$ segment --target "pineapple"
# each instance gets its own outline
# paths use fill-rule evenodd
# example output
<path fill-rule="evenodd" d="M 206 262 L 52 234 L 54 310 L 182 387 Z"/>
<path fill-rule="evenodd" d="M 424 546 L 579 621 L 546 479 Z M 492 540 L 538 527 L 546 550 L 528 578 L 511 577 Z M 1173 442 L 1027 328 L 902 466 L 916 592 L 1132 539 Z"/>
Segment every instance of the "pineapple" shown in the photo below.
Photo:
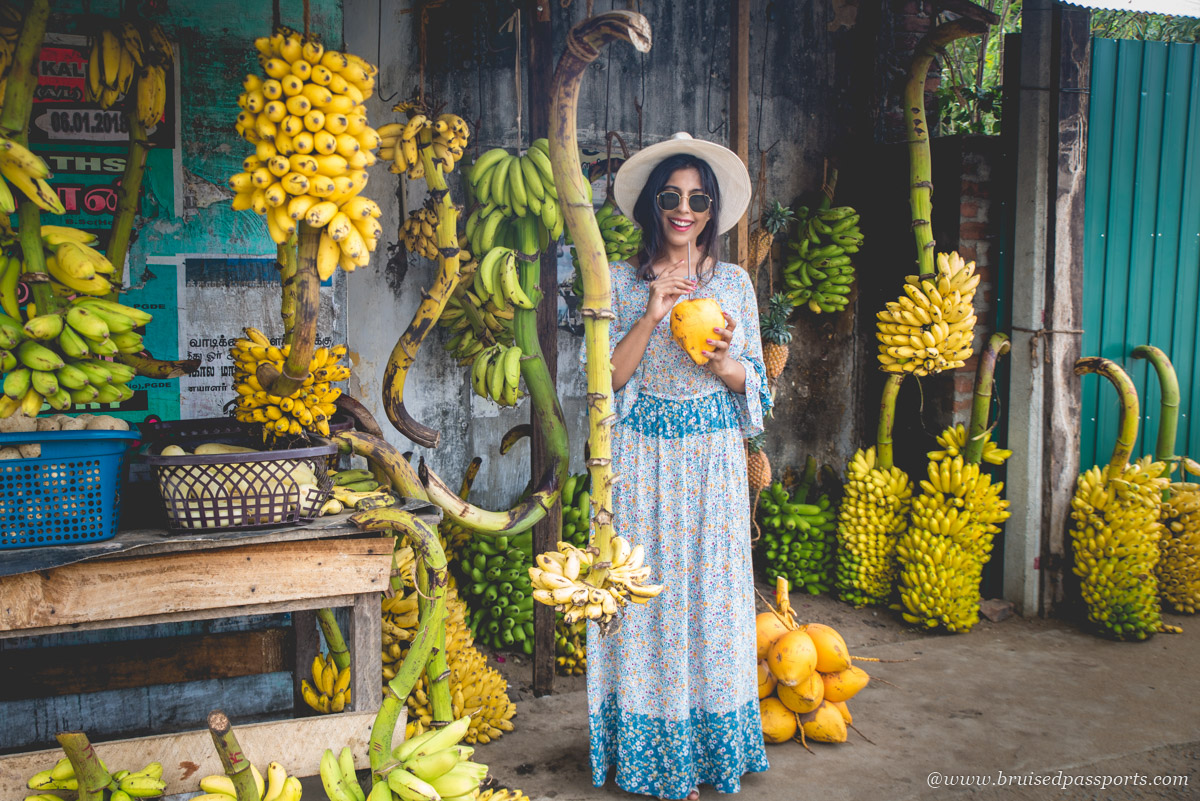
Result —
<path fill-rule="evenodd" d="M 795 217 L 790 207 L 786 207 L 775 201 L 760 218 L 759 225 L 750 238 L 749 247 L 749 269 L 757 269 L 766 259 L 775 235 L 786 230 Z"/>
<path fill-rule="evenodd" d="M 767 314 L 763 317 L 760 326 L 763 348 L 764 362 L 769 382 L 773 383 L 783 371 L 789 354 L 788 343 L 792 340 L 791 325 L 786 322 L 794 308 L 786 294 L 778 293 L 769 298 Z"/>
<path fill-rule="evenodd" d="M 766 454 L 762 449 L 765 443 L 765 434 L 761 433 L 746 440 L 748 453 L 747 458 L 748 486 L 756 501 L 760 493 L 770 485 L 772 478 L 771 467 Z"/>

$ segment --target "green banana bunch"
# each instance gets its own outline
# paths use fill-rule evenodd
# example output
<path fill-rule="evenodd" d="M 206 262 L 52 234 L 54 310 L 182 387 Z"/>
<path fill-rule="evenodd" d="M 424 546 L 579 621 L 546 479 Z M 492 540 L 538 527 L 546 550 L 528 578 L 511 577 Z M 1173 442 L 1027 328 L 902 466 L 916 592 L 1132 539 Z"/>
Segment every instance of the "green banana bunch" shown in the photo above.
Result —
<path fill-rule="evenodd" d="M 792 252 L 784 265 L 784 281 L 788 288 L 788 296 L 795 305 L 806 305 L 815 313 L 840 311 L 847 306 L 855 272 L 851 256 L 860 249 L 863 239 L 859 226 L 860 215 L 848 206 L 833 208 L 818 208 L 810 212 L 806 206 L 799 209 L 800 224 L 797 229 L 796 238 L 787 245 Z"/>
<path fill-rule="evenodd" d="M 561 540 L 582 549 L 587 548 L 590 537 L 590 527 L 589 522 L 591 510 L 590 487 L 590 474 L 585 471 L 581 474 L 571 475 L 565 480 L 561 498 L 562 517 Z"/>
<path fill-rule="evenodd" d="M 614 203 L 610 198 L 594 213 L 604 242 L 608 261 L 625 261 L 632 257 L 640 250 L 642 242 L 642 231 L 633 221 L 618 212 Z M 582 297 L 583 291 L 579 259 L 574 247 L 571 248 L 572 260 L 575 270 L 572 282 L 572 290 L 577 297 Z M 568 245 L 574 245 L 568 232 L 566 241 Z"/>
<path fill-rule="evenodd" d="M 463 579 L 458 592 L 469 605 L 468 623 L 475 636 L 496 650 L 520 647 L 527 655 L 533 652 L 533 610 L 532 589 L 527 570 L 533 565 L 532 532 L 528 531 L 511 538 L 501 537 L 493 541 L 474 537 L 463 545 L 459 558 L 459 571 Z"/>
<path fill-rule="evenodd" d="M 343 488 L 347 491 L 354 492 L 372 492 L 380 489 L 380 484 L 369 470 L 359 468 L 337 471 L 329 470 L 334 486 Z"/>
<path fill-rule="evenodd" d="M 810 470 L 791 496 L 779 481 L 773 482 L 760 497 L 758 508 L 762 537 L 761 551 L 766 560 L 765 575 L 773 581 L 782 575 L 793 588 L 815 594 L 827 592 L 832 588 L 836 547 L 836 508 L 829 493 L 822 493 L 814 504 L 808 501 L 816 471 L 815 459 L 809 458 Z"/>
<path fill-rule="evenodd" d="M 472 165 L 468 177 L 474 195 L 482 205 L 467 221 L 468 238 L 472 240 L 472 253 L 481 253 L 491 246 L 479 244 L 470 235 L 480 227 L 487 231 L 485 241 L 494 235 L 498 225 L 497 214 L 504 218 L 529 218 L 537 221 L 541 230 L 546 233 L 542 240 L 556 241 L 562 236 L 565 222 L 559 203 L 550 160 L 548 139 L 543 138 L 534 141 L 524 156 L 514 156 L 502 148 L 495 148 L 485 153 Z"/>
<path fill-rule="evenodd" d="M 480 351 L 473 361 L 471 372 L 471 380 L 472 388 L 476 395 L 486 399 L 490 399 L 502 406 L 514 406 L 525 394 L 519 389 L 520 375 L 520 361 L 523 352 L 519 346 L 515 345 L 507 347 L 497 344 Z"/>
<path fill-rule="evenodd" d="M 110 801 L 128 801 L 133 798 L 145 798 L 161 796 L 167 784 L 162 780 L 163 768 L 160 762 L 152 762 L 138 771 L 120 770 L 112 774 Z M 74 768 L 68 759 L 64 756 L 50 769 L 41 771 L 28 779 L 27 786 L 33 790 L 79 792 L 79 783 L 74 773 Z M 42 793 L 41 795 L 27 797 L 36 801 L 62 800 L 55 793 Z M 107 767 L 100 761 L 101 768 L 107 771 Z"/>
<path fill-rule="evenodd" d="M 479 353 L 486 347 L 492 345 L 511 346 L 514 342 L 513 324 L 514 310 L 502 296 L 489 296 L 486 303 L 472 290 L 472 283 L 464 280 L 449 299 L 438 322 L 439 326 L 449 329 L 453 334 L 443 347 L 461 365 L 471 364 Z"/>
<path fill-rule="evenodd" d="M 571 676 L 579 676 L 586 675 L 587 663 L 587 649 L 586 620 L 581 619 L 567 625 L 562 613 L 557 613 L 556 617 L 555 640 L 556 670 L 560 675 Z"/>

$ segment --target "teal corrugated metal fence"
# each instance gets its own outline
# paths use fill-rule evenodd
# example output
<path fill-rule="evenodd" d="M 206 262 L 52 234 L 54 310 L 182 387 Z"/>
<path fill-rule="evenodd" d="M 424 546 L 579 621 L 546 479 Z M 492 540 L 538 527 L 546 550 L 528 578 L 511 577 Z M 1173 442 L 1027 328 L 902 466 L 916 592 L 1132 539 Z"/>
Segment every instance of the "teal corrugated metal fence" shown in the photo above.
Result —
<path fill-rule="evenodd" d="M 1085 214 L 1083 355 L 1101 355 L 1120 363 L 1135 381 L 1142 409 L 1142 425 L 1135 455 L 1153 452 L 1159 417 L 1160 390 L 1153 370 L 1129 355 L 1138 344 L 1153 344 L 1166 351 L 1178 371 L 1182 397 L 1176 452 L 1200 455 L 1200 394 L 1195 385 L 1200 372 L 1199 321 L 1200 306 L 1200 49 L 1197 45 L 1097 39 L 1093 40 Z M 1099 377 L 1089 376 L 1083 384 L 1081 457 L 1084 466 L 1106 463 L 1116 438 L 1118 405 L 1116 393 Z"/>

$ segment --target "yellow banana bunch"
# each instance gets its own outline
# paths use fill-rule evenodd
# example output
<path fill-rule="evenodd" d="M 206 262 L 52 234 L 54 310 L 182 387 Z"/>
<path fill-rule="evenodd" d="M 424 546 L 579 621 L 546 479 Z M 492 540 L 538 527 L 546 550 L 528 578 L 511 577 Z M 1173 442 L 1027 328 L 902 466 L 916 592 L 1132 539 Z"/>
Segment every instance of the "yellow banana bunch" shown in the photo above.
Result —
<path fill-rule="evenodd" d="M 124 20 L 102 28 L 93 40 L 87 69 L 86 96 L 105 109 L 111 108 L 133 91 L 135 100 L 134 108 L 140 124 L 151 129 L 162 119 L 166 100 L 166 73 L 174 61 L 174 49 L 160 25 L 143 21 Z"/>
<path fill-rule="evenodd" d="M 469 743 L 486 743 L 513 729 L 512 719 L 517 707 L 508 699 L 506 679 L 487 663 L 486 657 L 474 646 L 474 639 L 466 619 L 466 607 L 453 585 L 447 590 L 446 649 L 454 717 L 470 716 L 465 740 Z M 412 574 L 401 567 L 401 572 L 411 592 L 384 600 L 384 625 L 382 651 L 384 681 L 394 678 L 417 630 L 416 602 L 418 596 L 412 586 Z M 433 718 L 432 706 L 429 699 L 427 679 L 424 672 L 406 702 L 410 712 L 407 739 L 429 730 Z"/>
<path fill-rule="evenodd" d="M 422 130 L 432 129 L 432 139 L 433 161 L 441 166 L 443 174 L 449 174 L 462 157 L 468 145 L 470 133 L 466 121 L 456 114 L 444 113 L 432 120 L 428 111 L 414 102 L 408 101 L 396 105 L 392 110 L 406 113 L 409 119 L 403 123 L 391 123 L 380 127 L 380 158 L 392 162 L 389 168 L 393 174 L 406 174 L 411 179 L 424 178 L 424 166 L 419 157 L 418 137 Z"/>
<path fill-rule="evenodd" d="M 944 432 L 937 441 L 945 450 L 929 452 L 928 479 L 920 482 L 922 491 L 913 501 L 909 525 L 898 539 L 896 550 L 899 567 L 899 592 L 903 617 L 907 622 L 932 628 L 940 626 L 951 632 L 967 632 L 978 622 L 980 591 L 983 567 L 989 559 L 995 534 L 1000 532 L 1000 524 L 1009 517 L 1008 501 L 1001 497 L 1003 483 L 993 484 L 989 475 L 982 473 L 978 464 L 965 463 L 962 453 L 949 454 L 966 444 L 966 429 L 959 425 Z M 983 447 L 999 465 L 1011 452 L 1004 452 L 989 442 Z"/>
<path fill-rule="evenodd" d="M 1161 594 L 1176 612 L 1194 614 L 1200 606 L 1200 485 L 1194 483 L 1177 482 L 1170 484 L 1170 491 L 1163 505 L 1162 516 L 1165 527 L 1160 544 L 1160 559 L 1157 570 Z"/>
<path fill-rule="evenodd" d="M 420 255 L 432 261 L 436 261 L 438 257 L 438 248 L 436 238 L 436 229 L 438 225 L 438 218 L 429 201 L 425 206 L 412 210 L 400 230 L 400 239 L 405 248 L 412 253 Z"/>
<path fill-rule="evenodd" d="M 348 353 L 345 345 L 317 349 L 309 365 L 309 374 L 300 388 L 286 398 L 267 393 L 259 383 L 256 373 L 260 365 L 269 364 L 281 372 L 291 346 L 276 347 L 258 328 L 245 328 L 246 337 L 236 340 L 230 352 L 235 365 L 234 386 L 239 397 L 235 415 L 238 420 L 263 424 L 268 438 L 283 436 L 300 436 L 305 430 L 329 436 L 329 420 L 335 412 L 335 403 L 342 391 L 332 384 L 349 379 L 350 369 L 339 362 Z"/>
<path fill-rule="evenodd" d="M 927 457 L 931 460 L 940 460 L 957 456 L 966 451 L 968 431 L 964 425 L 958 424 L 947 429 L 937 438 L 937 442 L 943 449 L 928 452 Z M 1012 455 L 1012 451 L 1000 447 L 990 440 L 990 435 L 988 435 L 983 446 L 982 461 L 999 466 Z"/>
<path fill-rule="evenodd" d="M 55 214 L 65 214 L 65 208 L 57 194 L 47 181 L 52 174 L 45 161 L 24 146 L 4 136 L 0 136 L 0 173 L 7 181 L 0 181 L 0 213 L 11 214 L 16 210 L 17 202 L 9 183 L 43 210 Z"/>
<path fill-rule="evenodd" d="M 252 763 L 250 769 L 259 798 L 263 801 L 299 801 L 301 793 L 300 780 L 294 776 L 288 776 L 285 768 L 279 762 L 270 762 L 266 779 Z M 227 774 L 213 774 L 200 779 L 198 785 L 204 795 L 198 796 L 199 801 L 236 801 L 237 793 L 233 780 Z"/>
<path fill-rule="evenodd" d="M 324 281 L 339 267 L 348 272 L 368 263 L 382 233 L 379 206 L 360 194 L 367 184 L 367 168 L 375 163 L 380 136 L 368 123 L 365 101 L 373 92 L 377 68 L 355 55 L 327 49 L 312 37 L 306 40 L 294 31 L 281 27 L 275 34 L 254 41 L 265 76 L 250 74 L 244 79 L 235 130 L 255 147 L 255 153 L 244 160 L 243 170 L 230 178 L 234 210 L 251 209 L 265 217 L 269 234 L 278 245 L 286 242 L 301 222 L 323 229 L 317 256 L 318 271 Z"/>
<path fill-rule="evenodd" d="M 582 619 L 568 625 L 560 614 L 556 619 L 556 670 L 560 675 L 571 676 L 579 676 L 586 675 L 587 663 L 587 646 L 586 621 Z"/>
<path fill-rule="evenodd" d="M 339 670 L 336 665 L 331 654 L 318 655 L 314 657 L 311 669 L 312 684 L 306 679 L 302 679 L 301 686 L 302 695 L 306 703 L 315 711 L 322 713 L 340 713 L 351 700 L 350 682 L 351 678 L 350 667 Z"/>
<path fill-rule="evenodd" d="M 584 618 L 603 624 L 609 622 L 626 603 L 645 604 L 665 590 L 663 585 L 645 584 L 651 570 L 644 562 L 644 550 L 642 545 L 633 546 L 626 538 L 617 536 L 612 539 L 612 564 L 606 573 L 603 587 L 597 587 L 586 581 L 596 554 L 590 549 L 582 549 L 568 542 L 559 542 L 557 552 L 540 553 L 536 558 L 537 566 L 529 569 L 534 601 L 551 606 L 563 614 L 563 622 L 569 626 Z"/>
<path fill-rule="evenodd" d="M 1142 639 L 1162 629 L 1156 574 L 1163 528 L 1159 513 L 1163 492 L 1168 488 L 1167 464 L 1146 458 L 1125 465 L 1118 475 L 1109 477 L 1110 468 L 1094 467 L 1080 475 L 1072 504 L 1071 535 L 1075 560 L 1073 571 L 1081 580 L 1081 591 L 1091 621 L 1118 639 Z"/>
<path fill-rule="evenodd" d="M 937 254 L 937 266 L 934 275 L 908 276 L 904 285 L 904 295 L 877 314 L 878 357 L 882 370 L 891 373 L 909 372 L 922 376 L 962 367 L 973 351 L 973 340 L 976 317 L 973 307 L 973 298 L 980 279 L 975 273 L 975 262 L 965 263 L 956 252 Z"/>
<path fill-rule="evenodd" d="M 530 798 L 522 791 L 509 788 L 491 788 L 484 791 L 477 797 L 476 801 L 530 801 Z"/>
<path fill-rule="evenodd" d="M 836 581 L 839 595 L 843 600 L 856 606 L 884 604 L 891 594 L 896 575 L 895 552 L 897 538 L 906 528 L 912 493 L 911 483 L 907 475 L 895 467 L 887 469 L 877 466 L 875 447 L 855 452 L 847 468 L 845 493 L 838 514 L 838 543 Z"/>

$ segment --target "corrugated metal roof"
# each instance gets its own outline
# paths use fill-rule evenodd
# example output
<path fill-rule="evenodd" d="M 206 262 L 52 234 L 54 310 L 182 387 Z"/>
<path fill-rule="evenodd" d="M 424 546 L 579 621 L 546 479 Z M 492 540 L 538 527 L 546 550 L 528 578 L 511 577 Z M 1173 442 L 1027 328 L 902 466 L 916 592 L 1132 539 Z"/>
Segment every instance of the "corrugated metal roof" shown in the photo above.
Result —
<path fill-rule="evenodd" d="M 1066 3 L 1089 8 L 1151 13 L 1175 16 L 1200 17 L 1200 0 L 1061 0 Z"/>

